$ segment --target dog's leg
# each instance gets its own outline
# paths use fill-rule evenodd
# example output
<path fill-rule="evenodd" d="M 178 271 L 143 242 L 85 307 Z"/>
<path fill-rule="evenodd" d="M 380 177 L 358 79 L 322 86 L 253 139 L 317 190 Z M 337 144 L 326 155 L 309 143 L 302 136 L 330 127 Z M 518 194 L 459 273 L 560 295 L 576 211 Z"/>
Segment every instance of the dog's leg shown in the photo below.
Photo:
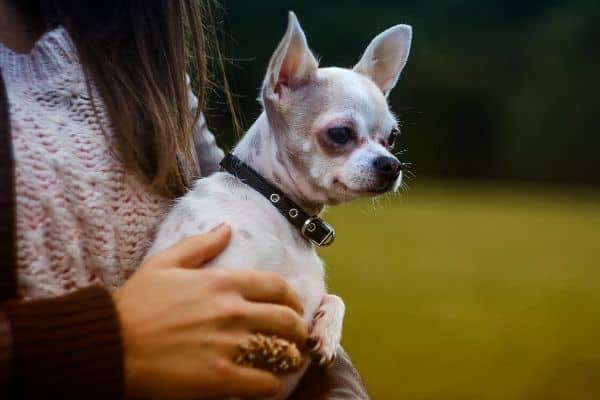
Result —
<path fill-rule="evenodd" d="M 319 366 L 324 367 L 330 367 L 334 363 L 341 337 L 343 319 L 345 306 L 341 298 L 335 295 L 325 294 L 323 297 L 319 306 L 313 315 L 312 324 L 307 345 L 310 355 Z M 277 395 L 267 400 L 283 400 L 289 397 L 310 364 L 310 360 L 308 358 L 301 368 L 299 372 L 281 376 L 282 386 L 282 391 Z"/>
<path fill-rule="evenodd" d="M 312 356 L 319 365 L 328 367 L 333 364 L 341 338 L 343 317 L 345 310 L 345 306 L 341 298 L 335 295 L 327 294 L 323 297 L 320 305 L 315 313 L 313 317 L 313 322 L 307 345 Z"/>

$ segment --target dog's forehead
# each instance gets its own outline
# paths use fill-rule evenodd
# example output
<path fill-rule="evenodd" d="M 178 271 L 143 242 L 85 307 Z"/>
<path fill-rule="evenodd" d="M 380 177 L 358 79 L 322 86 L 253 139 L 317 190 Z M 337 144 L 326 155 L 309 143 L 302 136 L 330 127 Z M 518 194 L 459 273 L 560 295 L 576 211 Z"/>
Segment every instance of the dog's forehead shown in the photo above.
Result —
<path fill-rule="evenodd" d="M 328 100 L 326 106 L 329 111 L 337 113 L 346 113 L 358 118 L 362 118 L 366 124 L 373 126 L 378 125 L 387 128 L 395 123 L 395 119 L 381 90 L 367 77 L 348 69 L 333 67 L 321 68 L 317 71 L 317 78 L 325 92 L 324 95 Z"/>

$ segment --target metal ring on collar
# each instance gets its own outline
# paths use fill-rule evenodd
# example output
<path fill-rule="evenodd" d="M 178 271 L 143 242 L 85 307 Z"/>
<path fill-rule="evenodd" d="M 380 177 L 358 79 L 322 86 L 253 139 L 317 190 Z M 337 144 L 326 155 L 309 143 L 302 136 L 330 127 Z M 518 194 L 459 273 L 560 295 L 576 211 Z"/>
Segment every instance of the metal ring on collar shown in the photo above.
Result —
<path fill-rule="evenodd" d="M 301 231 L 302 236 L 310 241 L 314 244 L 318 246 L 328 246 L 334 241 L 335 237 L 335 230 L 328 224 L 317 217 L 313 216 L 308 218 L 303 224 Z M 316 230 L 316 221 L 320 221 L 322 225 L 324 225 L 328 232 L 328 234 L 324 236 L 322 240 L 319 242 L 307 235 L 307 232 L 311 233 Z"/>

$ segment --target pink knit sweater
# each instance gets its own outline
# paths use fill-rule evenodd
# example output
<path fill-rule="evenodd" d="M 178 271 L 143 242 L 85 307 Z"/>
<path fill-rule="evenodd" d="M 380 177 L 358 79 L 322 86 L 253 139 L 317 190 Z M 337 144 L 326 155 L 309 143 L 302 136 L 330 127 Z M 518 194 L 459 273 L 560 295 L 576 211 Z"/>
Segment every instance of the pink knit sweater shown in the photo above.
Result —
<path fill-rule="evenodd" d="M 152 193 L 133 176 L 125 172 L 109 148 L 110 139 L 102 131 L 111 133 L 109 120 L 96 89 L 92 87 L 92 95 L 99 106 L 99 115 L 94 114 L 82 69 L 68 34 L 62 27 L 44 34 L 29 54 L 18 54 L 0 45 L 0 65 L 6 83 L 10 107 L 16 178 L 19 285 L 25 298 L 49 297 L 96 283 L 115 289 L 137 268 L 153 237 L 156 227 L 169 204 L 169 200 Z M 213 171 L 223 154 L 216 144 L 202 117 L 195 128 L 195 137 L 201 169 L 205 174 Z M 197 101 L 190 91 L 190 107 L 193 111 Z"/>

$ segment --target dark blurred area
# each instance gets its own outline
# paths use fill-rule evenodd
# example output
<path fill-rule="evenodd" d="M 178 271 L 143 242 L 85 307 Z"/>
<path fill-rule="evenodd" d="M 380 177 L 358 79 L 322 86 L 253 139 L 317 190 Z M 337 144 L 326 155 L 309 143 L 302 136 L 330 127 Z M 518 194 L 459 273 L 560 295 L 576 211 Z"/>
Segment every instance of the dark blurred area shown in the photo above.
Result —
<path fill-rule="evenodd" d="M 412 164 L 412 171 L 419 177 L 428 177 L 472 180 L 516 180 L 571 184 L 600 185 L 600 113 L 597 108 L 600 101 L 600 50 L 600 2 L 596 0 L 452 1 L 417 0 L 325 1 L 306 0 L 301 2 L 265 0 L 258 2 L 230 0 L 223 3 L 223 21 L 218 24 L 226 36 L 224 42 L 225 54 L 234 60 L 227 70 L 235 93 L 239 95 L 240 112 L 249 124 L 258 115 L 259 107 L 255 99 L 270 56 L 285 30 L 288 10 L 295 11 L 307 35 L 310 47 L 321 57 L 321 65 L 352 66 L 374 35 L 395 24 L 406 23 L 413 26 L 414 38 L 409 62 L 390 98 L 394 110 L 402 121 L 403 135 L 396 150 L 407 150 L 402 157 Z M 218 101 L 213 101 L 208 111 L 210 123 L 227 146 L 234 142 L 228 114 Z"/>

